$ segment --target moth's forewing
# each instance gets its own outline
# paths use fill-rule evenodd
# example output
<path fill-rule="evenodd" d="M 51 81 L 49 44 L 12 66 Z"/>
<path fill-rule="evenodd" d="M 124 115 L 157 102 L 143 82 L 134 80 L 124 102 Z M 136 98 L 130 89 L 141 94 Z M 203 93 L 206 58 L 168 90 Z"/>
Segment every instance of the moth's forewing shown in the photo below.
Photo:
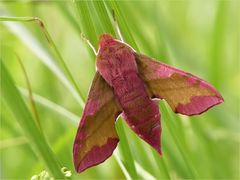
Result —
<path fill-rule="evenodd" d="M 111 88 L 99 74 L 100 73 L 96 72 L 88 97 L 87 101 L 74 142 L 73 153 L 74 162 L 75 168 L 77 172 L 81 172 L 90 167 L 98 164 L 106 160 L 110 156 L 112 155 L 113 151 L 116 147 L 119 140 L 117 134 L 115 130 L 115 120 L 120 113 L 121 109 L 116 100 L 114 96 L 113 92 Z"/>
<path fill-rule="evenodd" d="M 182 71 L 143 55 L 135 53 L 139 74 L 144 81 L 147 86 L 151 96 L 156 98 L 165 99 L 171 107 L 174 112 L 179 113 L 186 115 L 194 115 L 199 114 L 206 111 L 210 108 L 214 106 L 223 102 L 223 99 L 219 92 L 211 85 L 205 81 L 197 77 L 186 72 Z"/>

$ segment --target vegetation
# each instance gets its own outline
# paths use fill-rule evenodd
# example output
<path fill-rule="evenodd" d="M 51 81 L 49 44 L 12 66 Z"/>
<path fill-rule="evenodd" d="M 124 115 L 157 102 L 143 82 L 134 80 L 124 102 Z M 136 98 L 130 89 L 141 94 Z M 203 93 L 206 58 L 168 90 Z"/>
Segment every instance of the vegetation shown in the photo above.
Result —
<path fill-rule="evenodd" d="M 0 31 L 1 87 L 1 100 L 0 167 L 0 179 L 28 179 L 35 175 L 44 176 L 46 171 L 54 178 L 66 178 L 72 173 L 71 179 L 170 179 L 180 179 L 184 178 L 199 179 L 235 179 L 240 178 L 239 165 L 240 160 L 239 107 L 240 78 L 239 65 L 239 2 L 234 0 L 224 1 L 165 1 L 61 1 L 31 1 L 23 3 L 11 2 L 0 3 Z M 95 72 L 95 55 L 86 41 L 85 37 L 93 44 L 94 48 L 98 49 L 98 38 L 101 33 L 110 33 L 119 38 L 113 14 L 114 13 L 124 40 L 139 52 L 155 58 L 206 79 L 218 89 L 225 99 L 224 103 L 199 116 L 190 117 L 174 114 L 163 100 L 160 104 L 163 130 L 162 140 L 163 156 L 161 157 L 147 144 L 139 139 L 129 128 L 121 118 L 116 122 L 117 131 L 121 140 L 117 149 L 112 157 L 103 163 L 80 174 L 75 173 L 72 158 L 72 147 L 74 138 L 91 82 Z M 32 99 L 28 94 L 32 92 Z M 30 87 L 25 81 L 29 81 Z"/>

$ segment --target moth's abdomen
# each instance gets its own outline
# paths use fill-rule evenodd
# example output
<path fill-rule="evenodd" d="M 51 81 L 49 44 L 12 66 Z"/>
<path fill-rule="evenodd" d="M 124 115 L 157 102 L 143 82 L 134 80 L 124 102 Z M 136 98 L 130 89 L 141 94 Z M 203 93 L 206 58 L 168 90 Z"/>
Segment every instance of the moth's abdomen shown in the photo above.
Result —
<path fill-rule="evenodd" d="M 133 71 L 129 72 L 124 72 L 123 76 L 119 77 L 113 81 L 113 85 L 114 91 L 124 112 L 123 116 L 131 128 L 133 130 L 144 140 L 151 145 L 156 148 L 159 153 L 161 152 L 160 147 L 160 134 L 161 130 L 160 123 L 160 114 L 159 109 L 157 104 L 153 101 L 149 97 L 142 79 L 139 78 L 137 72 Z"/>

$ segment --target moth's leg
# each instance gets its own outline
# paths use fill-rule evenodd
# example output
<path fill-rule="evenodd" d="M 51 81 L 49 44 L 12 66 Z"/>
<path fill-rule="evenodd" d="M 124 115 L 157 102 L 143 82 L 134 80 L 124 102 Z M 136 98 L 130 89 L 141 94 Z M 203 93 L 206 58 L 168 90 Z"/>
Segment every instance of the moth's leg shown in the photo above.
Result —
<path fill-rule="evenodd" d="M 124 40 L 121 32 L 119 27 L 115 13 L 114 9 L 113 11 L 112 9 L 112 14 L 114 22 L 115 30 L 119 39 L 124 42 Z"/>
<path fill-rule="evenodd" d="M 97 54 L 97 52 L 93 45 L 91 44 L 90 40 L 86 38 L 86 37 L 82 32 L 81 35 L 80 35 L 82 40 L 86 42 L 90 47 L 94 53 L 96 56 Z"/>

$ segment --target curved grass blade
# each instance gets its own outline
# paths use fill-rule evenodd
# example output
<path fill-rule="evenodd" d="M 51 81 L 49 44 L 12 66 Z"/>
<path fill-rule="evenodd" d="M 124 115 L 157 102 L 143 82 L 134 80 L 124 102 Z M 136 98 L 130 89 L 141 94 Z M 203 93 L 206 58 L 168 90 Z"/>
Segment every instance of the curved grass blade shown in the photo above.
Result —
<path fill-rule="evenodd" d="M 27 73 L 23 64 L 19 56 L 16 54 L 18 60 L 21 68 L 23 72 L 25 79 L 28 90 L 29 98 L 33 113 L 33 115 L 36 117 L 34 118 L 37 125 L 42 132 L 42 130 L 40 121 L 37 111 L 37 109 L 32 97 L 32 90 L 29 79 L 28 78 Z"/>
<path fill-rule="evenodd" d="M 82 99 L 80 91 L 77 91 L 77 87 L 75 84 L 75 89 L 72 85 L 68 80 L 62 71 L 57 65 L 54 61 L 55 61 L 51 55 L 46 51 L 44 49 L 40 44 L 38 41 L 24 26 L 14 22 L 6 22 L 10 20 L 15 21 L 19 20 L 24 21 L 31 21 L 34 19 L 31 17 L 23 17 L 19 19 L 20 18 L 12 17 L 0 17 L 0 21 L 4 21 L 3 24 L 5 24 L 7 28 L 11 31 L 34 53 L 41 61 L 44 64 L 55 74 L 71 93 L 76 99 L 79 103 L 80 105 L 84 105 L 84 101 Z M 46 37 L 48 37 L 48 41 L 52 42 L 54 44 L 51 38 L 47 32 L 44 32 L 48 34 Z M 57 49 L 55 45 L 53 49 Z M 63 62 L 65 61 L 61 58 L 60 58 Z M 60 55 L 61 56 L 59 52 L 58 54 Z"/>

